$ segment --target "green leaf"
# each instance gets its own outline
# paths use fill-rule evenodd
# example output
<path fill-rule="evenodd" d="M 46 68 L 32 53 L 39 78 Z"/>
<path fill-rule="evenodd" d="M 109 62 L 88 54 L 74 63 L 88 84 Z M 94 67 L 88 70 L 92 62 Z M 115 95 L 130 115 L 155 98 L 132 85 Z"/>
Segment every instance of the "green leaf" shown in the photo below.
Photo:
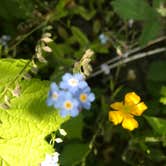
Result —
<path fill-rule="evenodd" d="M 81 114 L 75 118 L 71 119 L 63 124 L 62 127 L 62 128 L 66 130 L 67 134 L 67 137 L 71 139 L 76 138 L 77 138 L 81 139 L 82 135 L 83 121 L 83 114 Z"/>
<path fill-rule="evenodd" d="M 87 38 L 83 32 L 78 28 L 74 26 L 72 26 L 71 29 L 72 32 L 74 37 L 75 37 L 76 41 L 79 42 L 80 45 L 84 47 L 86 47 L 87 46 L 89 42 Z"/>
<path fill-rule="evenodd" d="M 150 41 L 156 38 L 159 34 L 161 30 L 161 26 L 159 22 L 160 21 L 155 20 L 157 21 L 151 20 L 153 21 L 147 21 L 144 26 L 143 31 L 140 37 L 139 41 L 141 45 L 145 45 L 146 44 Z"/>
<path fill-rule="evenodd" d="M 165 75 L 166 71 L 166 62 L 160 61 L 155 62 L 151 63 L 148 74 L 148 79 L 154 81 L 166 81 L 166 73 Z"/>
<path fill-rule="evenodd" d="M 11 109 L 7 110 L 0 110 L 0 121 L 2 122 L 0 125 L 0 157 L 10 165 L 10 166 L 27 165 L 37 166 L 44 160 L 46 153 L 50 153 L 54 151 L 53 147 L 46 142 L 44 138 L 52 132 L 57 130 L 60 126 L 66 119 L 60 117 L 57 110 L 53 110 L 47 107 L 45 103 L 49 86 L 48 82 L 44 82 L 37 80 L 30 80 L 32 81 L 27 81 L 23 83 L 21 87 L 22 93 L 20 97 L 12 100 L 12 104 Z"/>
<path fill-rule="evenodd" d="M 160 92 L 163 97 L 160 98 L 160 101 L 161 103 L 166 105 L 166 86 L 164 86 L 161 88 L 161 92 Z"/>
<path fill-rule="evenodd" d="M 149 6 L 146 2 L 147 1 L 141 0 L 116 0 L 112 2 L 112 4 L 116 12 L 124 19 L 128 19 L 145 20 L 150 19 L 149 15 L 155 15 L 155 13 L 156 13 L 154 9 Z"/>
<path fill-rule="evenodd" d="M 49 18 L 49 20 L 53 22 L 55 20 L 59 20 L 64 17 L 68 14 L 68 12 L 67 8 L 65 8 L 68 2 L 69 1 L 64 0 L 60 0 L 60 2 L 59 0 L 53 12 L 51 12 L 48 18 Z"/>
<path fill-rule="evenodd" d="M 65 147 L 60 156 L 60 162 L 62 166 L 69 166 L 73 164 L 74 166 L 74 164 L 80 162 L 83 157 L 88 150 L 88 146 L 87 144 L 77 143 L 73 143 L 65 145 Z"/>
<path fill-rule="evenodd" d="M 80 6 L 75 6 L 77 7 L 73 8 L 71 12 L 75 13 L 73 14 L 77 14 L 81 15 L 84 19 L 88 21 L 93 18 L 96 13 L 96 11 L 94 10 L 87 11 L 84 7 Z"/>
<path fill-rule="evenodd" d="M 6 59 L 0 59 L 0 86 L 4 85 L 15 79 L 15 78 L 21 71 L 28 62 L 27 60 L 22 60 Z M 24 71 L 26 72 L 29 68 L 29 67 Z"/>
<path fill-rule="evenodd" d="M 166 127 L 166 119 L 159 118 L 147 116 L 144 116 L 147 121 L 151 127 L 152 127 L 154 131 L 160 135 L 165 135 L 166 133 L 166 129 L 165 131 Z"/>
<path fill-rule="evenodd" d="M 10 166 L 38 166 L 45 158 L 45 154 L 54 152 L 54 148 L 49 144 L 45 141 L 45 137 L 54 131 L 60 128 L 60 125 L 65 122 L 68 118 L 63 118 L 59 115 L 58 111 L 52 108 L 48 108 L 46 104 L 46 100 L 49 87 L 49 82 L 34 79 L 27 81 L 25 80 L 20 83 L 21 90 L 21 94 L 19 97 L 11 99 L 11 105 L 10 109 L 6 110 L 0 109 L 0 161 L 1 165 Z M 22 68 L 25 61 L 15 60 L 7 60 L 2 63 L 2 59 L 0 62 L 1 63 L 0 67 L 1 71 L 0 73 L 1 77 L 1 82 L 5 83 L 19 73 Z M 4 85 L 0 84 L 0 89 L 2 85 Z"/>
<path fill-rule="evenodd" d="M 29 0 L 10 0 L 6 1 L 1 1 L 0 10 L 0 17 L 8 21 L 10 21 L 16 19 L 21 19 L 19 18 L 23 19 L 30 15 L 32 13 L 33 7 L 34 6 L 33 1 Z"/>

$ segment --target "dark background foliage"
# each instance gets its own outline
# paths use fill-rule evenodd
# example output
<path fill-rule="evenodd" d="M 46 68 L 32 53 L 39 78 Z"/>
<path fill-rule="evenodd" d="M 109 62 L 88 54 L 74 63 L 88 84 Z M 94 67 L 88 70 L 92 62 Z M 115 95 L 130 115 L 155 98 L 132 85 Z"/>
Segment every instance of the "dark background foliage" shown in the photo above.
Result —
<path fill-rule="evenodd" d="M 71 119 L 62 126 L 69 133 L 64 139 L 64 144 L 54 146 L 60 153 L 60 164 L 66 166 L 72 165 L 103 166 L 116 165 L 147 166 L 166 165 L 166 98 L 166 57 L 165 52 L 159 53 L 125 64 L 123 60 L 128 59 L 136 54 L 140 54 L 164 48 L 166 44 L 165 30 L 166 24 L 166 4 L 164 0 L 88 0 L 20 0 L 1 0 L 0 5 L 0 36 L 7 35 L 11 38 L 5 45 L 1 41 L 0 50 L 0 58 L 9 58 L 34 60 L 38 73 L 29 72 L 31 76 L 43 80 L 59 81 L 62 75 L 66 72 L 71 72 L 75 62 L 80 60 L 86 49 L 91 48 L 95 53 L 91 64 L 93 68 L 93 73 L 86 79 L 96 95 L 96 100 L 93 104 L 91 111 L 85 111 L 77 118 Z M 143 117 L 137 117 L 140 125 L 139 128 L 132 132 L 126 131 L 120 126 L 114 126 L 108 120 L 109 103 L 116 101 L 121 101 L 124 95 L 130 91 L 134 91 L 141 96 L 142 100 L 149 106 Z M 42 53 L 42 57 L 37 57 L 35 49 L 39 45 L 42 35 L 49 32 L 52 36 L 53 42 L 47 44 L 53 51 L 47 51 Z M 109 74 L 103 74 L 99 65 L 108 64 L 112 69 Z M 107 42 L 102 42 L 100 38 L 101 34 L 105 36 Z M 112 59 L 118 59 L 113 63 L 107 63 Z M 112 68 L 112 67 L 117 61 L 119 64 Z M 137 48 L 133 53 L 129 54 L 129 52 Z M 102 74 L 94 74 L 100 70 Z M 47 140 L 51 139 L 49 135 Z"/>

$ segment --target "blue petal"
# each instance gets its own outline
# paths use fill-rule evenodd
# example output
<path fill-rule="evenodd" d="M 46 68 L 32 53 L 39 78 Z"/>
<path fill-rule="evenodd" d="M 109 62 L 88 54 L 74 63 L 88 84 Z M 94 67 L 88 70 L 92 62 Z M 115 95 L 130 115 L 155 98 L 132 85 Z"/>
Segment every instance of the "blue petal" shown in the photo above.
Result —
<path fill-rule="evenodd" d="M 66 117 L 69 113 L 68 111 L 64 110 L 60 110 L 60 114 L 62 117 Z"/>
<path fill-rule="evenodd" d="M 95 100 L 95 95 L 92 93 L 90 93 L 88 97 L 89 101 L 91 101 L 91 102 Z"/>
<path fill-rule="evenodd" d="M 79 85 L 80 88 L 84 88 L 88 86 L 88 85 L 85 81 L 81 81 Z"/>
<path fill-rule="evenodd" d="M 58 89 L 58 87 L 56 83 L 54 82 L 52 83 L 51 84 L 51 90 L 53 91 L 57 91 Z"/>
<path fill-rule="evenodd" d="M 61 87 L 59 88 L 66 89 L 68 88 L 68 86 L 65 82 L 61 81 L 63 82 L 60 82 L 59 86 Z"/>
<path fill-rule="evenodd" d="M 90 109 L 91 105 L 91 103 L 89 102 L 82 104 L 83 108 L 84 108 L 88 110 Z"/>
<path fill-rule="evenodd" d="M 47 105 L 49 106 L 53 105 L 53 102 L 51 98 L 48 98 L 46 101 Z"/>
<path fill-rule="evenodd" d="M 74 78 L 80 81 L 84 79 L 83 75 L 79 73 L 75 73 L 77 74 L 74 74 Z"/>
<path fill-rule="evenodd" d="M 62 80 L 65 81 L 66 81 L 72 78 L 72 75 L 69 73 L 67 73 L 63 75 Z"/>
<path fill-rule="evenodd" d="M 70 113 L 72 117 L 76 117 L 79 113 L 78 109 L 72 109 L 70 112 Z"/>

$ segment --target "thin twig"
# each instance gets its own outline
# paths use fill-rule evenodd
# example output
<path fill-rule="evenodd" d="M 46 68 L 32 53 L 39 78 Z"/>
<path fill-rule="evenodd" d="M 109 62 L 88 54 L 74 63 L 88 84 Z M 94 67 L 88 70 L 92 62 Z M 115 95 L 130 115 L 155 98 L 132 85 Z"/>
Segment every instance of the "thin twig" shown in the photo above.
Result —
<path fill-rule="evenodd" d="M 9 48 L 9 52 L 10 51 L 14 49 L 21 43 L 29 36 L 36 31 L 41 28 L 47 23 L 45 22 L 43 22 L 37 26 L 29 32 L 26 34 L 22 35 L 22 38 L 12 46 Z"/>
<path fill-rule="evenodd" d="M 104 63 L 105 64 L 109 65 L 110 64 L 121 59 L 129 56 L 133 54 L 146 48 L 147 47 L 148 47 L 152 45 L 160 42 L 166 39 L 166 36 L 161 36 L 163 37 L 160 37 L 150 42 L 145 46 L 141 47 L 136 47 L 132 49 L 131 49 L 126 52 L 121 56 L 117 56 L 109 60 Z"/>
<path fill-rule="evenodd" d="M 109 69 L 111 69 L 115 68 L 120 65 L 123 64 L 125 64 L 138 59 L 143 58 L 147 56 L 153 55 L 158 53 L 166 51 L 166 48 L 160 48 L 150 51 L 146 52 L 133 55 L 134 56 L 126 57 L 125 59 L 121 59 L 117 62 L 110 65 L 109 64 Z M 97 71 L 92 74 L 89 78 L 95 77 L 96 76 L 102 73 L 103 73 L 103 69 L 102 71 L 101 69 Z"/>

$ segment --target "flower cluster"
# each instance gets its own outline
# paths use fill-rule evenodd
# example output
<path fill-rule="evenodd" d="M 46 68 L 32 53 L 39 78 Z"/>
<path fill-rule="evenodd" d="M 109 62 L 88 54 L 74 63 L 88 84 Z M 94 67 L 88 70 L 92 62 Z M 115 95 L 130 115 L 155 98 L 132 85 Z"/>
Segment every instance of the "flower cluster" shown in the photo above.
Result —
<path fill-rule="evenodd" d="M 56 152 L 51 155 L 48 155 L 47 153 L 45 160 L 39 165 L 42 166 L 59 166 L 58 162 L 59 158 L 59 153 Z"/>
<path fill-rule="evenodd" d="M 122 127 L 131 131 L 138 127 L 139 126 L 138 122 L 134 119 L 134 115 L 136 116 L 140 116 L 147 108 L 147 106 L 143 103 L 145 102 L 140 102 L 141 99 L 140 98 L 135 92 L 130 92 L 125 95 L 124 102 L 116 102 L 112 104 L 111 103 L 111 108 L 112 108 L 117 111 L 110 111 L 109 114 L 109 120 L 113 122 L 114 125 L 118 125 L 118 124 L 122 123 Z"/>
<path fill-rule="evenodd" d="M 82 108 L 86 109 L 90 109 L 91 105 L 91 102 L 93 102 L 95 98 L 94 94 L 92 93 L 90 88 L 85 80 L 83 75 L 78 73 L 73 75 L 69 73 L 67 73 L 62 76 L 62 80 L 59 85 L 59 86 L 55 83 L 54 82 L 51 84 L 51 88 L 48 95 L 47 101 L 47 105 L 50 106 L 54 106 L 54 108 L 56 108 L 60 110 L 60 113 L 62 117 L 69 115 L 73 117 L 77 116 L 82 109 Z"/>

